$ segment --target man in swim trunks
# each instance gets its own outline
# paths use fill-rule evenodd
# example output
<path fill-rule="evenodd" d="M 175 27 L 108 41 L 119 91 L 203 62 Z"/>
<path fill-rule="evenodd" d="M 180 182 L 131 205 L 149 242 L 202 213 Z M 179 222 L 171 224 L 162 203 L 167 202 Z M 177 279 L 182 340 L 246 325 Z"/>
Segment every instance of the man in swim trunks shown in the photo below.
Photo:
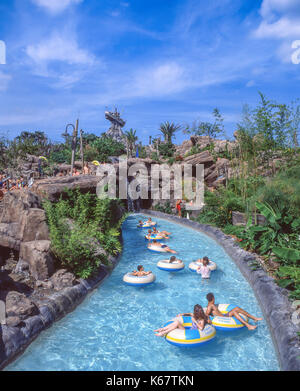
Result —
<path fill-rule="evenodd" d="M 165 237 L 165 238 L 169 238 L 167 236 L 171 234 L 172 233 L 170 233 L 166 231 L 159 231 L 155 228 L 157 227 L 153 227 L 153 233 L 155 234 L 159 234 Z"/>
<path fill-rule="evenodd" d="M 208 293 L 206 297 L 208 302 L 206 313 L 207 316 L 214 315 L 212 316 L 229 317 L 234 317 L 237 319 L 246 326 L 249 330 L 253 330 L 257 328 L 257 325 L 251 325 L 243 319 L 240 315 L 241 314 L 242 314 L 255 321 L 256 322 L 262 320 L 262 318 L 259 318 L 255 317 L 239 307 L 234 308 L 226 314 L 221 313 L 218 309 L 218 304 L 215 304 L 215 298 L 213 294 L 214 293 Z"/>
<path fill-rule="evenodd" d="M 134 271 L 131 273 L 135 276 L 143 276 L 148 275 L 152 273 L 151 271 L 146 272 L 145 270 L 144 272 L 144 267 L 142 265 L 138 265 L 137 270 L 138 271 Z"/>
<path fill-rule="evenodd" d="M 150 245 L 158 247 L 164 248 L 167 252 L 176 253 L 176 251 L 171 249 L 166 245 L 159 242 L 158 242 L 154 239 L 152 243 Z"/>

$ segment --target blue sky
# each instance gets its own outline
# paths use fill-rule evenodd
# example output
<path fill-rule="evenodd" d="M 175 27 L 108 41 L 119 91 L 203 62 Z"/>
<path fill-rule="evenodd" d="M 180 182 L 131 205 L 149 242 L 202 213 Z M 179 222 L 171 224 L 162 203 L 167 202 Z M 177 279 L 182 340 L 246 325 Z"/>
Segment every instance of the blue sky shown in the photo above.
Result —
<path fill-rule="evenodd" d="M 160 123 L 167 120 L 179 123 L 190 123 L 196 119 L 210 120 L 213 108 L 218 107 L 225 118 L 226 132 L 231 136 L 240 117 L 243 104 L 255 105 L 258 100 L 258 90 L 263 92 L 270 98 L 287 104 L 300 96 L 300 66 L 292 63 L 292 42 L 300 39 L 300 0 L 84 0 L 0 0 L 0 39 L 6 43 L 7 51 L 6 65 L 0 65 L 0 135 L 15 136 L 22 130 L 41 130 L 46 132 L 52 140 L 59 140 L 67 123 L 74 122 L 79 115 L 81 128 L 99 135 L 108 129 L 109 125 L 104 116 L 104 109 L 118 107 L 127 123 L 125 129 L 134 128 L 143 142 L 147 142 L 149 135 L 157 136 Z M 186 136 L 178 134 L 176 141 L 181 142 Z"/>

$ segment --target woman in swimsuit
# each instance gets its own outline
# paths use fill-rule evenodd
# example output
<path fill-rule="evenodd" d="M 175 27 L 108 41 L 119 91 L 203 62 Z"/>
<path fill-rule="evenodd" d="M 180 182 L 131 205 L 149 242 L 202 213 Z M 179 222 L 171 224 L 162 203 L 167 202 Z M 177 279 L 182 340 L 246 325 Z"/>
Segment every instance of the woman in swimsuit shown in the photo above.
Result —
<path fill-rule="evenodd" d="M 179 317 L 182 316 L 191 316 L 192 320 L 192 329 L 198 329 L 202 331 L 207 323 L 212 323 L 209 319 L 205 314 L 203 309 L 201 305 L 198 304 L 194 306 L 194 312 L 192 313 L 179 314 L 176 318 L 172 323 L 165 327 L 154 330 L 156 336 L 164 336 L 173 330 L 177 328 L 181 329 L 185 329 L 181 322 L 180 321 Z"/>

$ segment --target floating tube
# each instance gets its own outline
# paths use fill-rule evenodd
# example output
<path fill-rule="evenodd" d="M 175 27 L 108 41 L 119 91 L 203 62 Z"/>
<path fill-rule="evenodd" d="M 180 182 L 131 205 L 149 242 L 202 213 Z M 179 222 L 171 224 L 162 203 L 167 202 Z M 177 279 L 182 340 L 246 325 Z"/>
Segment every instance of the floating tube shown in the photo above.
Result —
<path fill-rule="evenodd" d="M 124 275 L 123 280 L 127 285 L 136 286 L 146 286 L 151 284 L 155 281 L 156 277 L 153 273 L 143 276 L 135 276 L 131 273 L 128 273 Z"/>
<path fill-rule="evenodd" d="M 170 264 L 169 260 L 162 260 L 157 263 L 157 267 L 161 270 L 167 271 L 170 272 L 176 272 L 184 269 L 185 266 L 183 262 L 175 261 L 171 263 Z"/>
<path fill-rule="evenodd" d="M 147 223 L 143 223 L 143 225 L 139 225 L 136 227 L 141 228 L 149 228 L 157 225 L 157 223 L 155 222 L 150 223 L 152 224 Z"/>
<path fill-rule="evenodd" d="M 189 264 L 189 268 L 192 272 L 196 272 L 199 266 L 203 265 L 197 262 L 192 262 Z M 213 271 L 217 269 L 217 264 L 215 262 L 211 261 L 210 260 L 208 266 L 211 271 Z"/>
<path fill-rule="evenodd" d="M 239 320 L 234 317 L 228 317 L 214 316 L 216 317 L 211 317 L 212 321 L 212 323 L 215 327 L 217 330 L 231 331 L 245 327 L 245 325 L 239 321 Z M 236 307 L 236 306 L 229 304 L 220 304 L 219 303 L 218 308 L 220 312 L 225 314 L 229 312 Z M 246 315 L 240 313 L 241 318 L 247 322 L 248 322 L 248 319 Z"/>
<path fill-rule="evenodd" d="M 164 237 L 159 235 L 147 235 L 146 234 L 145 239 L 150 240 L 155 240 L 160 241 L 164 239 Z"/>
<path fill-rule="evenodd" d="M 183 330 L 178 328 L 168 333 L 165 339 L 169 343 L 176 346 L 183 347 L 189 346 L 190 347 L 194 347 L 202 345 L 210 341 L 215 338 L 216 334 L 215 328 L 211 325 L 207 324 L 201 332 L 199 329 L 191 329 L 192 323 L 191 316 L 182 316 L 177 318 L 181 322 L 185 329 Z M 170 320 L 165 326 L 173 322 Z"/>
<path fill-rule="evenodd" d="M 148 247 L 149 250 L 155 252 L 164 252 L 164 253 L 168 252 L 165 247 L 163 247 L 153 246 L 151 243 Z M 166 244 L 165 246 L 167 247 Z"/>

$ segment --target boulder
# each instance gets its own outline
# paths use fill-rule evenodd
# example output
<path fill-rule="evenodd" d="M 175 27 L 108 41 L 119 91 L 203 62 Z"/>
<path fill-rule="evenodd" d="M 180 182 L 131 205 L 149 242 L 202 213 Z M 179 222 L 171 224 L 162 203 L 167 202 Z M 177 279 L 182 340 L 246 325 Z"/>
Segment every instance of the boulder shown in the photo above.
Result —
<path fill-rule="evenodd" d="M 47 240 L 35 240 L 37 241 L 26 242 L 22 242 L 20 248 L 20 259 L 25 262 L 27 262 L 29 266 L 30 274 L 37 280 L 46 280 L 51 276 L 54 271 L 54 260 L 51 254 L 50 248 L 51 242 Z"/>
<path fill-rule="evenodd" d="M 3 199 L 3 212 L 0 218 L 0 223 L 19 223 L 21 214 L 25 211 L 27 211 L 31 208 L 41 208 L 41 201 L 38 196 L 29 191 L 25 190 L 17 190 L 19 191 L 7 192 Z"/>
<path fill-rule="evenodd" d="M 15 323 L 20 322 L 31 316 L 35 315 L 39 313 L 38 309 L 34 303 L 23 294 L 15 291 L 9 291 L 6 297 L 6 308 L 7 322 L 10 323 L 14 322 Z"/>
<path fill-rule="evenodd" d="M 52 201 L 57 201 L 61 195 L 66 194 L 66 190 L 72 190 L 77 188 L 83 193 L 89 192 L 96 193 L 96 189 L 97 185 L 100 180 L 100 177 L 93 175 L 80 175 L 74 177 L 70 176 L 58 177 L 53 177 L 35 181 L 32 187 L 32 191 L 39 195 L 39 196 L 44 197 Z"/>
<path fill-rule="evenodd" d="M 38 196 L 29 191 L 23 190 L 6 193 L 3 200 L 3 211 L 0 217 L 0 246 L 7 247 L 19 251 L 21 242 L 24 242 L 38 240 L 49 240 L 49 235 L 45 212 L 41 207 L 41 201 Z"/>
<path fill-rule="evenodd" d="M 215 187 L 222 183 L 223 185 L 226 181 L 227 173 L 229 164 L 229 160 L 224 158 L 218 158 L 213 170 L 205 176 L 205 180 L 208 185 L 211 186 Z"/>
<path fill-rule="evenodd" d="M 20 228 L 21 240 L 24 242 L 28 242 L 36 240 L 49 240 L 49 232 L 48 227 L 46 221 L 46 215 L 44 209 L 32 208 L 27 211 L 23 213 L 20 222 Z"/>
<path fill-rule="evenodd" d="M 20 238 L 19 224 L 17 223 L 5 224 L 7 223 L 0 223 L 0 246 L 10 248 L 15 250 L 18 251 L 20 250 L 21 236 Z"/>
<path fill-rule="evenodd" d="M 54 289 L 58 291 L 68 287 L 72 287 L 76 284 L 76 280 L 75 276 L 71 273 L 64 269 L 59 270 L 53 274 L 50 280 L 53 283 Z"/>
<path fill-rule="evenodd" d="M 192 136 L 190 140 L 185 140 L 181 145 L 177 146 L 176 147 L 176 153 L 183 156 L 190 152 L 191 148 L 195 145 L 195 138 L 193 137 Z"/>
<path fill-rule="evenodd" d="M 214 164 L 214 160 L 212 156 L 209 151 L 204 151 L 197 154 L 190 156 L 189 156 L 184 159 L 184 163 L 192 164 L 193 165 L 200 164 L 204 164 L 205 166 L 205 168 L 210 166 L 210 165 Z"/>

